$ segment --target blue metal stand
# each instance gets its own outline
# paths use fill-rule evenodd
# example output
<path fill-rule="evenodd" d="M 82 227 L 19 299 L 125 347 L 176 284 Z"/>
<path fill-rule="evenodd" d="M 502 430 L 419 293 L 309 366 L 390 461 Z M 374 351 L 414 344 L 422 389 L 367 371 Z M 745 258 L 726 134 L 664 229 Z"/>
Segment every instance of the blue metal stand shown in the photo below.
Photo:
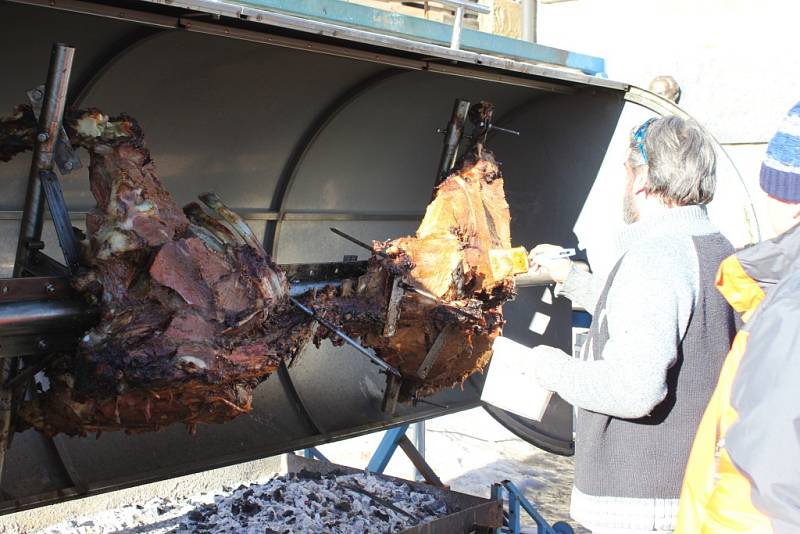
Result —
<path fill-rule="evenodd" d="M 414 436 L 415 446 L 420 455 L 425 459 L 426 453 L 426 423 L 424 420 L 414 424 Z M 417 468 L 416 479 L 418 481 L 423 481 L 424 477 Z"/>
<path fill-rule="evenodd" d="M 304 457 L 310 459 L 317 459 L 329 463 L 331 462 L 315 447 L 311 447 L 310 448 L 306 448 L 303 452 Z"/>
<path fill-rule="evenodd" d="M 504 481 L 499 484 L 493 484 L 491 492 L 492 498 L 503 503 L 505 499 L 504 493 L 508 495 L 508 500 L 507 525 L 499 530 L 500 533 L 520 534 L 521 530 L 521 509 L 525 511 L 536 523 L 538 534 L 574 534 L 574 531 L 570 525 L 564 522 L 556 522 L 552 526 L 538 513 L 533 504 L 528 501 L 517 487 L 510 481 Z"/>
<path fill-rule="evenodd" d="M 369 462 L 367 468 L 368 471 L 376 473 L 383 473 L 399 445 L 401 440 L 405 435 L 410 425 L 407 424 L 388 430 L 385 434 L 381 442 Z"/>
<path fill-rule="evenodd" d="M 406 424 L 387 431 L 367 466 L 367 470 L 376 473 L 383 473 L 398 447 L 400 447 L 415 467 L 426 483 L 439 487 L 444 487 L 444 485 L 427 462 L 421 453 L 407 437 L 406 433 L 410 425 Z M 422 445 L 424 451 L 424 439 Z"/>

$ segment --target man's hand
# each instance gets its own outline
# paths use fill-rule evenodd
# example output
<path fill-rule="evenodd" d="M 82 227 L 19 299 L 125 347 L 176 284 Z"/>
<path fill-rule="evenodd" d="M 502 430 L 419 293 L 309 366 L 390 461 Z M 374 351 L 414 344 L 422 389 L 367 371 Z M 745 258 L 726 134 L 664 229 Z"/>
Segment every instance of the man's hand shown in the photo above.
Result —
<path fill-rule="evenodd" d="M 552 258 L 564 249 L 559 246 L 548 244 L 540 244 L 533 248 L 529 254 L 529 262 L 531 267 L 536 273 L 543 272 L 549 273 L 553 280 L 559 283 L 563 283 L 566 279 L 571 269 L 572 261 L 567 258 Z"/>

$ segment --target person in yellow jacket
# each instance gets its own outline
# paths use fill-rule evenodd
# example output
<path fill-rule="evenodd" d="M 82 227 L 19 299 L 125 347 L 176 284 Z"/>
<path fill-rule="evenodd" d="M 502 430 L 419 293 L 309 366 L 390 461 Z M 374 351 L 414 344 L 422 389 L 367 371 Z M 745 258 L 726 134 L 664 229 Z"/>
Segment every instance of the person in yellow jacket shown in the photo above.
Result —
<path fill-rule="evenodd" d="M 768 210 L 777 237 L 741 251 L 723 261 L 717 276 L 717 287 L 746 322 L 734 341 L 725 362 L 716 388 L 696 434 L 682 487 L 676 534 L 772 533 L 777 534 L 800 533 L 800 224 L 800 101 L 790 111 L 780 129 L 770 142 L 760 176 L 761 187 L 769 195 Z"/>

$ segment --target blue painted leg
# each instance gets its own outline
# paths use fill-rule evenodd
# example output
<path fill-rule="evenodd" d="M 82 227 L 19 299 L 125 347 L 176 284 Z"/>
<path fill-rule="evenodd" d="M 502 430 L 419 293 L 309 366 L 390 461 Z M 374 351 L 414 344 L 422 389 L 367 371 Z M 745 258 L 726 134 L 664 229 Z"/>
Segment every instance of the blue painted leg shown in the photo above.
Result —
<path fill-rule="evenodd" d="M 521 527 L 520 508 L 520 500 L 517 494 L 509 491 L 509 511 L 508 518 L 509 528 L 512 534 L 520 534 Z"/>
<path fill-rule="evenodd" d="M 373 455 L 367 467 L 368 471 L 376 473 L 383 473 L 397 448 L 401 439 L 408 430 L 409 425 L 404 425 L 387 431 L 386 432 L 380 444 Z"/>
<path fill-rule="evenodd" d="M 552 526 L 541 516 L 533 505 L 527 500 L 519 489 L 510 481 L 504 481 L 503 486 L 509 495 L 509 525 L 510 531 L 514 534 L 519 534 L 520 514 L 520 506 L 524 509 L 527 514 L 534 520 L 537 526 L 537 531 L 541 534 L 574 534 L 573 530 L 570 525 L 564 522 L 557 522 Z"/>
<path fill-rule="evenodd" d="M 304 449 L 303 454 L 305 458 L 316 459 L 330 463 L 330 461 L 315 447 L 314 447 Z"/>

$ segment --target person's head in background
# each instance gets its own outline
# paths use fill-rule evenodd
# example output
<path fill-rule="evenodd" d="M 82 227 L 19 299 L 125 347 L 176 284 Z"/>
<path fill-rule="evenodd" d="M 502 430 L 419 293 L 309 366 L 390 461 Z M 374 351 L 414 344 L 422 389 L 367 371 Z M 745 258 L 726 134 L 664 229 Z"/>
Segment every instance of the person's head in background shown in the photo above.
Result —
<path fill-rule="evenodd" d="M 768 144 L 766 157 L 762 164 L 760 175 L 760 185 L 768 196 L 767 203 L 767 209 L 771 224 L 777 235 L 781 234 L 792 228 L 800 222 L 800 101 L 790 111 L 777 132 Z"/>
<path fill-rule="evenodd" d="M 712 140 L 697 123 L 673 115 L 656 119 L 651 119 L 632 131 L 625 164 L 626 176 L 623 203 L 624 222 L 630 224 L 672 208 L 694 205 L 705 205 L 713 199 L 716 185 L 716 154 Z"/>
<path fill-rule="evenodd" d="M 672 76 L 665 75 L 655 77 L 649 84 L 648 90 L 676 104 L 679 104 L 682 92 L 680 86 Z"/>

